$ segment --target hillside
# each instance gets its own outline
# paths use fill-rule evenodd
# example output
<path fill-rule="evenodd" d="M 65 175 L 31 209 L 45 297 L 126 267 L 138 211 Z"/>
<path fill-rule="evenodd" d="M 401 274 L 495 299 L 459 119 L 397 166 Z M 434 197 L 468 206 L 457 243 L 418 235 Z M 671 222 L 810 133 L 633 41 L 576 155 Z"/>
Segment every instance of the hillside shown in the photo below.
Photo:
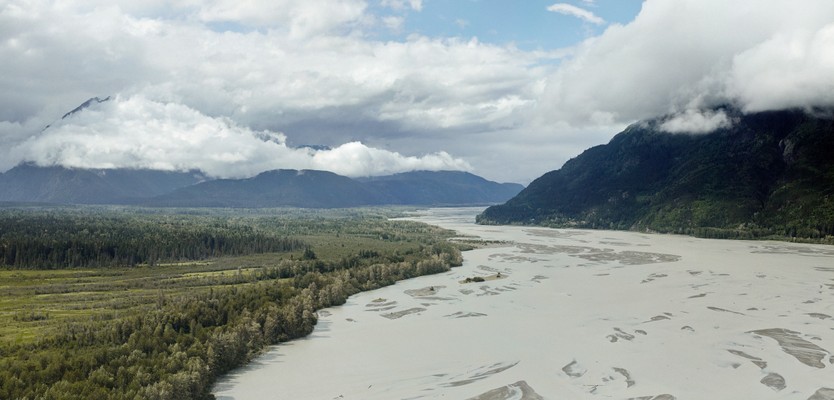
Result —
<path fill-rule="evenodd" d="M 743 237 L 780 236 L 818 238 L 834 234 L 834 148 L 834 122 L 830 118 L 813 116 L 800 111 L 765 112 L 746 115 L 728 109 L 735 122 L 731 127 L 719 129 L 709 134 L 672 134 L 659 130 L 663 118 L 634 124 L 616 136 L 607 144 L 591 148 L 565 163 L 562 168 L 543 175 L 505 204 L 488 208 L 478 218 L 478 223 L 491 224 L 517 223 L 591 228 L 652 230 L 718 237 Z"/>
<path fill-rule="evenodd" d="M 194 184 L 205 178 L 198 172 L 171 172 L 151 170 L 111 169 L 71 169 L 58 166 L 48 167 L 41 167 L 30 164 L 22 164 L 0 175 L 0 201 L 9 202 L 32 202 L 70 204 L 130 204 L 169 192 L 181 187 Z"/>
<path fill-rule="evenodd" d="M 359 179 L 367 186 L 390 196 L 392 204 L 427 205 L 493 204 L 503 202 L 511 198 L 523 189 L 523 185 L 512 183 L 496 183 L 470 173 L 458 171 L 416 171 L 385 176 Z"/>
<path fill-rule="evenodd" d="M 148 170 L 114 169 L 71 169 L 58 166 L 41 167 L 30 164 L 22 164 L 0 175 L 0 202 L 13 203 L 98 204 L 140 205 L 166 207 L 224 207 L 247 208 L 276 207 L 336 208 L 378 205 L 459 205 L 494 204 L 508 200 L 524 187 L 517 184 L 499 184 L 469 173 L 452 171 L 419 171 L 379 177 L 354 179 L 324 171 L 304 170 L 277 170 L 264 172 L 252 178 L 207 180 L 200 172 L 171 172 Z"/>
<path fill-rule="evenodd" d="M 464 205 L 494 203 L 505 201 L 520 191 L 523 187 L 515 184 L 499 184 L 468 173 L 449 171 L 430 172 L 420 171 L 371 178 L 353 179 L 325 171 L 305 170 L 276 170 L 262 173 L 252 178 L 237 180 L 215 180 L 179 189 L 171 193 L 149 200 L 144 204 L 155 206 L 222 207 L 280 207 L 335 208 L 377 205 Z"/>
<path fill-rule="evenodd" d="M 376 193 L 359 184 L 355 180 L 329 172 L 306 170 L 276 170 L 264 172 L 250 179 L 222 179 L 182 188 L 165 195 L 147 201 L 145 205 L 171 207 L 228 207 L 247 208 L 270 207 L 336 208 L 374 204 L 385 204 L 389 203 L 380 193 Z"/>

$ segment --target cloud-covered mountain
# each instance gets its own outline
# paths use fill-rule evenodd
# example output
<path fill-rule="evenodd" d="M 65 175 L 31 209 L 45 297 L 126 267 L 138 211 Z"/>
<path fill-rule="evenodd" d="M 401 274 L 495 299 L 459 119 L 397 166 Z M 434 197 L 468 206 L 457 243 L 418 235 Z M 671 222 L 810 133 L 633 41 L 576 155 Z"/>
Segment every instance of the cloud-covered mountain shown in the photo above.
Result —
<path fill-rule="evenodd" d="M 488 208 L 478 219 L 484 223 L 515 223 L 623 229 L 643 229 L 704 235 L 792 235 L 820 238 L 834 233 L 834 113 L 811 114 L 801 111 L 774 111 L 748 114 L 722 109 L 710 111 L 726 115 L 734 122 L 708 133 L 670 133 L 665 127 L 675 116 L 651 120 L 635 124 L 613 138 L 608 144 L 590 148 L 558 170 L 552 171 L 537 179 L 518 195 L 504 204 Z"/>
<path fill-rule="evenodd" d="M 364 175 L 322 163 L 301 165 L 306 158 L 267 141 L 248 140 L 249 132 L 283 132 L 289 143 L 314 143 L 336 148 L 347 143 L 363 143 L 366 147 L 416 158 L 446 150 L 443 169 L 424 165 L 418 169 L 474 170 L 492 179 L 524 181 L 556 167 L 585 148 L 608 141 L 613 133 L 636 120 L 729 104 L 747 112 L 834 105 L 834 3 L 829 0 L 675 0 L 645 0 L 639 12 L 615 23 L 612 14 L 623 2 L 580 7 L 515 5 L 510 6 L 531 14 L 501 21 L 501 32 L 540 31 L 540 42 L 520 43 L 511 35 L 478 36 L 461 30 L 421 31 L 418 23 L 433 20 L 442 2 L 426 2 L 419 7 L 388 7 L 362 0 L 283 1 L 117 2 L 101 8 L 80 2 L 10 0 L 0 11 L 5 44 L 0 51 L 0 73 L 0 171 L 27 160 L 81 167 L 84 160 L 97 161 L 96 167 L 160 168 L 166 165 L 240 177 L 280 168 L 328 170 L 351 176 Z M 112 93 L 115 99 L 103 107 L 104 122 L 81 123 L 42 135 L 41 129 L 85 98 Z M 560 11 L 586 20 L 585 41 L 554 44 L 563 35 Z M 122 158 L 76 147 L 97 141 L 118 147 Z M 477 7 L 459 7 L 462 13 L 489 15 L 500 2 L 480 2 Z M 227 133 L 225 138 L 208 135 L 205 140 L 181 132 L 197 129 Z M 165 141 L 188 148 L 179 154 L 159 144 Z M 367 150 L 363 170 L 378 164 L 367 157 Z M 203 162 L 186 156 L 195 152 L 204 156 Z M 145 122 L 130 111 L 147 113 Z M 387 29 L 403 29 L 392 37 Z M 374 174 L 405 172 L 392 169 Z"/>
<path fill-rule="evenodd" d="M 524 188 L 520 185 L 495 183 L 465 172 L 449 171 L 419 171 L 358 180 L 324 171 L 310 170 L 276 170 L 264 172 L 252 178 L 207 180 L 202 174 L 195 172 L 184 173 L 149 170 L 111 169 L 72 169 L 61 167 L 40 167 L 25 163 L 0 176 L 0 202 L 17 202 L 71 204 L 124 204 L 169 207 L 280 207 L 331 208 L 376 205 L 466 205 L 499 203 L 507 200 Z"/>
<path fill-rule="evenodd" d="M 45 166 L 57 166 L 86 169 L 146 169 L 170 171 L 199 170 L 214 178 L 239 178 L 250 177 L 264 171 L 285 168 L 326 170 L 348 176 L 372 176 L 417 170 L 468 170 L 472 167 L 466 162 L 442 151 L 418 156 L 407 156 L 399 153 L 367 146 L 360 142 L 343 143 L 337 147 L 317 146 L 292 147 L 288 145 L 284 134 L 267 130 L 256 131 L 236 123 L 229 118 L 211 117 L 182 104 L 154 101 L 142 96 L 91 98 L 33 136 L 7 150 L 23 161 Z"/>

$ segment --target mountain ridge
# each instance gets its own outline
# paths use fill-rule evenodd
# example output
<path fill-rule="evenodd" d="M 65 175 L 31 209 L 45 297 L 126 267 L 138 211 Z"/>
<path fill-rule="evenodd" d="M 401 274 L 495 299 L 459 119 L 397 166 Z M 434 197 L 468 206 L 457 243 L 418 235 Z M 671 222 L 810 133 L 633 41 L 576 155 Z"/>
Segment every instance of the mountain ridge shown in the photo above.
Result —
<path fill-rule="evenodd" d="M 276 207 L 337 208 L 377 205 L 469 205 L 496 204 L 507 200 L 522 189 L 522 185 L 496 183 L 466 172 L 450 171 L 415 171 L 387 176 L 353 179 L 330 172 L 313 170 L 275 170 L 263 172 L 251 178 L 209 180 L 199 171 L 177 172 L 125 169 L 81 169 L 56 166 L 42 167 L 29 163 L 24 163 L 0 175 L 0 202 L 13 203 L 92 204 L 135 205 L 158 207 L 225 207 L 248 208 Z"/>
<path fill-rule="evenodd" d="M 606 144 L 593 147 L 565 163 L 562 168 L 546 173 L 506 203 L 488 208 L 478 218 L 478 223 L 489 224 L 507 223 L 589 228 L 647 230 L 690 234 L 713 237 L 757 237 L 778 236 L 818 238 L 834 235 L 834 150 L 834 120 L 824 113 L 813 115 L 800 110 L 788 110 L 743 114 L 734 110 L 726 110 L 735 123 L 706 134 L 665 133 L 659 128 L 666 119 L 660 118 L 634 124 L 615 136 Z"/>

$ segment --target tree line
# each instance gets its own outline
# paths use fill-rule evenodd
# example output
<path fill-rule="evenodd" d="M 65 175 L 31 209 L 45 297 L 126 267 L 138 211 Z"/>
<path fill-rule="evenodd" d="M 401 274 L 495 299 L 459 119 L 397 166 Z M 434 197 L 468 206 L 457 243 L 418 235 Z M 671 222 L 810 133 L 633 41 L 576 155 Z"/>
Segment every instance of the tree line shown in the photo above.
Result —
<path fill-rule="evenodd" d="M 352 294 L 385 286 L 407 278 L 446 271 L 463 261 L 458 247 L 445 241 L 452 233 L 422 224 L 389 221 L 385 214 L 367 210 L 314 214 L 304 211 L 269 210 L 250 215 L 246 210 L 231 212 L 191 210 L 164 212 L 138 209 L 118 210 L 87 208 L 81 210 L 15 209 L 0 210 L 0 263 L 7 268 L 48 269 L 84 267 L 86 271 L 6 271 L 9 277 L 32 277 L 2 288 L 0 295 L 1 312 L 10 312 L 6 321 L 24 331 L 41 330 L 32 340 L 0 339 L 0 399 L 211 399 L 211 385 L 222 375 L 248 361 L 269 345 L 304 336 L 312 331 L 320 308 L 342 304 Z M 215 259 L 192 265 L 159 265 L 155 268 L 128 268 L 133 265 L 216 257 L 247 254 L 243 257 Z M 76 317 L 66 318 L 59 315 L 66 310 L 79 310 Z M 6 256 L 13 247 L 15 256 Z"/>
<path fill-rule="evenodd" d="M 249 360 L 266 346 L 310 334 L 317 320 L 317 309 L 343 304 L 351 294 L 392 284 L 399 280 L 446 271 L 463 261 L 457 247 L 442 242 L 421 248 L 419 260 L 345 267 L 337 263 L 326 268 L 329 272 L 312 271 L 321 261 L 295 261 L 300 273 L 290 278 L 263 280 L 255 284 L 226 287 L 204 293 L 159 298 L 156 310 L 111 320 L 93 320 L 69 324 L 51 337 L 29 345 L 5 345 L 0 348 L 0 399 L 211 399 L 210 387 L 218 377 Z"/>
<path fill-rule="evenodd" d="M 266 230 L 256 228 L 247 223 L 230 221 L 221 217 L 196 216 L 98 214 L 78 214 L 5 210 L 0 213 L 0 266 L 22 269 L 48 269 L 131 266 L 142 264 L 154 265 L 160 262 L 197 260 L 228 255 L 242 255 L 271 252 L 284 252 L 302 249 L 308 246 L 301 241 Z"/>

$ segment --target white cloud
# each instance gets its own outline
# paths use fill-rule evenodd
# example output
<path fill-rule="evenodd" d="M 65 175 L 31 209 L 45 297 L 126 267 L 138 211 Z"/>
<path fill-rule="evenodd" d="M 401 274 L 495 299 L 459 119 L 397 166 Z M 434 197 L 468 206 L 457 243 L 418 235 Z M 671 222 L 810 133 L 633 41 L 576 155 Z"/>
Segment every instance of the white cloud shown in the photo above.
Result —
<path fill-rule="evenodd" d="M 219 174 L 247 175 L 282 164 L 314 169 L 316 157 L 286 144 L 324 144 L 342 152 L 364 143 L 363 166 L 392 157 L 405 167 L 413 156 L 430 166 L 433 158 L 462 169 L 461 156 L 478 173 L 493 179 L 525 181 L 556 167 L 583 149 L 607 141 L 619 128 L 635 121 L 674 112 L 683 126 L 708 126 L 714 119 L 703 109 L 729 104 L 748 112 L 789 107 L 834 106 L 834 3 L 829 0 L 740 0 L 646 0 L 638 17 L 628 25 L 609 24 L 603 34 L 559 52 L 523 51 L 511 45 L 495 45 L 471 39 L 408 34 L 410 16 L 425 4 L 410 0 L 256 0 L 241 2 L 226 0 L 92 0 L 88 1 L 8 0 L 0 9 L 0 59 L 15 61 L 0 63 L 0 170 L 11 167 L 24 155 L 46 162 L 53 160 L 119 165 L 160 165 L 173 168 L 206 167 Z M 117 132 L 150 131 L 139 116 L 100 110 L 111 121 L 78 123 L 40 133 L 44 126 L 89 97 L 121 94 L 120 103 L 139 101 L 162 129 L 201 132 L 197 137 L 137 135 L 150 141 L 115 137 Z M 406 39 L 382 40 L 379 32 L 399 26 Z M 218 146 L 206 138 L 223 131 L 230 146 Z M 264 132 L 286 132 L 269 144 L 257 138 Z M 595 11 L 606 5 L 583 0 L 573 3 Z M 172 154 L 175 142 L 190 149 L 191 155 Z M 166 107 L 189 117 L 165 116 Z M 440 149 L 459 157 L 447 161 Z M 101 146 L 113 145 L 110 154 Z"/>
<path fill-rule="evenodd" d="M 90 97 L 121 93 L 124 98 L 142 97 L 155 102 L 181 105 L 212 119 L 227 119 L 239 127 L 287 132 L 288 142 L 337 146 L 356 140 L 383 147 L 405 133 L 422 139 L 409 147 L 396 149 L 411 156 L 467 147 L 450 137 L 450 132 L 476 132 L 522 124 L 542 87 L 530 78 L 543 77 L 546 69 L 534 66 L 544 56 L 471 40 L 411 36 L 404 41 L 374 41 L 355 33 L 367 16 L 327 17 L 329 12 L 310 9 L 308 13 L 330 21 L 319 28 L 302 29 L 306 6 L 307 2 L 287 3 L 287 8 L 266 6 L 259 13 L 255 3 L 221 1 L 198 7 L 181 2 L 101 4 L 86 7 L 72 3 L 18 2 L 0 11 L 0 32 L 9 39 L 0 43 L 0 58 L 17 62 L 0 64 L 0 115 L 4 130 L 16 130 L 18 140 L 0 136 L 0 147 L 8 148 L 27 135 L 36 135 L 43 126 Z M 225 22 L 258 28 L 225 31 L 204 23 Z M 332 1 L 327 4 L 342 4 L 362 10 L 362 1 Z M 12 158 L 3 158 L 0 167 L 12 167 Z M 419 2 L 402 4 L 407 7 L 421 7 Z M 251 170 L 264 167 L 254 161 Z M 403 20 L 390 20 L 392 28 Z M 117 164 L 114 152 L 110 163 Z"/>
<path fill-rule="evenodd" d="M 422 5 L 422 0 L 381 0 L 380 3 L 383 7 L 388 7 L 395 10 L 403 10 L 408 7 L 415 11 L 422 11 L 423 3 Z"/>
<path fill-rule="evenodd" d="M 733 2 L 731 6 L 721 0 L 648 0 L 634 21 L 626 25 L 612 25 L 604 33 L 581 44 L 572 59 L 564 63 L 547 81 L 547 89 L 539 105 L 544 123 L 566 121 L 576 125 L 594 124 L 601 117 L 605 120 L 625 122 L 693 109 L 708 108 L 723 104 L 732 104 L 748 111 L 756 111 L 805 106 L 834 106 L 834 61 L 834 42 L 831 37 L 834 26 L 834 2 L 823 0 L 805 0 L 799 1 L 775 0 L 764 3 L 756 1 Z"/>
<path fill-rule="evenodd" d="M 348 28 L 360 20 L 367 5 L 364 0 L 324 0 L 308 1 L 286 0 L 251 0 L 247 1 L 229 0 L 208 1 L 200 10 L 198 14 L 200 20 L 208 22 L 224 22 L 228 21 L 245 24 L 250 26 L 270 28 L 289 33 L 290 37 L 302 39 L 315 35 L 324 34 Z"/>
<path fill-rule="evenodd" d="M 404 24 L 404 18 L 396 16 L 387 16 L 382 18 L 383 24 L 389 29 L 393 31 L 397 32 L 401 31 Z"/>
<path fill-rule="evenodd" d="M 40 133 L 12 146 L 4 158 L 19 161 L 33 161 L 40 165 L 61 165 L 80 168 L 146 168 L 164 170 L 182 170 L 199 169 L 214 177 L 235 178 L 252 176 L 262 171 L 282 168 L 327 170 L 349 176 L 380 175 L 413 170 L 470 170 L 469 164 L 444 152 L 415 156 L 404 156 L 398 153 L 369 147 L 359 142 L 346 143 L 332 150 L 297 149 L 289 147 L 283 134 L 269 131 L 255 131 L 238 125 L 227 117 L 212 118 L 182 104 L 157 102 L 138 95 L 130 97 L 118 96 L 113 100 L 93 105 L 58 122 Z"/>
<path fill-rule="evenodd" d="M 597 16 L 593 13 L 580 7 L 565 3 L 556 3 L 546 8 L 549 11 L 554 12 L 579 18 L 587 22 L 598 25 L 601 25 L 605 23 L 603 19 Z"/>
<path fill-rule="evenodd" d="M 453 157 L 445 152 L 439 152 L 416 157 L 410 157 L 394 152 L 368 147 L 360 142 L 350 142 L 328 151 L 319 151 L 314 153 L 312 163 L 313 169 L 320 169 L 329 170 L 347 176 L 358 176 L 383 175 L 416 170 L 472 170 L 471 165 L 464 161 Z"/>
<path fill-rule="evenodd" d="M 667 132 L 674 133 L 688 133 L 697 134 L 714 132 L 716 129 L 729 127 L 732 125 L 732 121 L 723 110 L 714 111 L 710 110 L 703 111 L 690 109 L 672 116 L 660 124 L 660 129 Z"/>
<path fill-rule="evenodd" d="M 728 89 L 742 104 L 747 111 L 757 111 L 793 107 L 808 108 L 823 104 L 834 105 L 834 21 L 816 30 L 800 28 L 784 32 L 777 33 L 761 43 L 734 56 L 730 70 L 730 79 Z"/>

